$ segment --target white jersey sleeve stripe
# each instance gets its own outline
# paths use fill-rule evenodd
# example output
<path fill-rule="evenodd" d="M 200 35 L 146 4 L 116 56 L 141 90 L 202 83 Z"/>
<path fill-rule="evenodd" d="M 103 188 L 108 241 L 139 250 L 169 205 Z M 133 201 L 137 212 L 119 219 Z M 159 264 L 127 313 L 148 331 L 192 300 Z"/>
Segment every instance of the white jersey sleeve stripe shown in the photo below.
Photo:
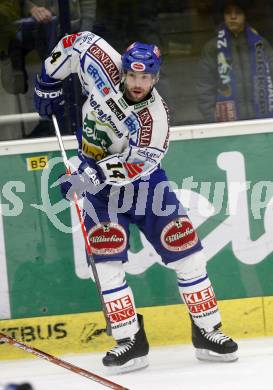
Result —
<path fill-rule="evenodd" d="M 48 74 L 52 77 L 54 77 L 54 76 L 64 65 L 68 60 L 70 60 L 71 55 L 68 55 L 62 63 L 50 74 Z"/>
<path fill-rule="evenodd" d="M 81 54 L 81 51 L 77 49 L 76 49 L 74 46 L 73 51 L 75 51 L 79 54 Z"/>

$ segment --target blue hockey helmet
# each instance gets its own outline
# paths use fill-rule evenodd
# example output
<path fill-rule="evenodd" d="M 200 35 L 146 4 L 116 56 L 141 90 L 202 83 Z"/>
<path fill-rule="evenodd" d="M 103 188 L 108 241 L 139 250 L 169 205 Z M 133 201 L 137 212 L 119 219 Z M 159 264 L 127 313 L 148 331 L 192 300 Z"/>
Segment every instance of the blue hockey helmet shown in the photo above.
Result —
<path fill-rule="evenodd" d="M 161 63 L 162 61 L 161 54 L 159 49 L 156 45 L 137 42 L 130 45 L 122 56 L 122 69 L 127 70 L 139 72 L 144 72 L 153 74 L 157 74 L 159 72 Z"/>

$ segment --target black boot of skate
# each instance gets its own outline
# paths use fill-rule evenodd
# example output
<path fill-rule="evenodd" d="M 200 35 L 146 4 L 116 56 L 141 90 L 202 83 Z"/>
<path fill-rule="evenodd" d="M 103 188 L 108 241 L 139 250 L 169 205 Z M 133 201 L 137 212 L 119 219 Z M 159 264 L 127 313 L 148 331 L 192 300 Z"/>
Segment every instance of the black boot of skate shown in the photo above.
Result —
<path fill-rule="evenodd" d="M 122 339 L 117 341 L 117 345 L 112 349 L 108 351 L 102 361 L 104 366 L 108 367 L 108 372 L 113 374 L 122 373 L 126 372 L 133 371 L 144 368 L 148 366 L 148 361 L 147 357 L 149 350 L 149 346 L 144 329 L 143 316 L 138 314 L 138 320 L 140 328 L 136 334 L 132 338 L 128 338 Z"/>
<path fill-rule="evenodd" d="M 219 329 L 220 325 L 215 327 L 215 329 L 207 333 L 204 329 L 201 329 L 195 325 L 192 320 L 192 342 L 196 350 L 196 355 L 197 359 L 202 360 L 229 362 L 237 360 L 238 358 L 235 352 L 237 351 L 238 347 L 237 343 L 235 342 L 229 337 L 223 334 Z"/>

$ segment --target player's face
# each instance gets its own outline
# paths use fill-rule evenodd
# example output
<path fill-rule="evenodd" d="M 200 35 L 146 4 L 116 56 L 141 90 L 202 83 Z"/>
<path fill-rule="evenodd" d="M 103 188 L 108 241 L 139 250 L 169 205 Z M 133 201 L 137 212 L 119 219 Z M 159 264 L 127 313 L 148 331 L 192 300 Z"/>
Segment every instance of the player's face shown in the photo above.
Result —
<path fill-rule="evenodd" d="M 229 5 L 225 10 L 224 15 L 224 19 L 227 26 L 230 31 L 234 34 L 238 34 L 244 30 L 246 21 L 244 12 L 237 6 L 233 5 Z"/>
<path fill-rule="evenodd" d="M 129 99 L 134 102 L 139 102 L 145 98 L 149 93 L 154 84 L 155 79 L 153 75 L 148 73 L 142 72 L 127 71 L 126 75 L 125 76 L 125 96 Z"/>

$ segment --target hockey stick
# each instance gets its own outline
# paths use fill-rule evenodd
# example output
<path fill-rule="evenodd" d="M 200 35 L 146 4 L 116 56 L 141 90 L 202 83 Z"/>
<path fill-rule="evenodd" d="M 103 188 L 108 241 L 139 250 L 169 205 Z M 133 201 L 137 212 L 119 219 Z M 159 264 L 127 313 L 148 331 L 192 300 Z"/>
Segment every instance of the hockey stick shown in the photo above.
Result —
<path fill-rule="evenodd" d="M 128 389 L 93 373 L 74 365 L 56 357 L 40 350 L 30 346 L 11 337 L 0 332 L 0 340 L 13 346 L 19 348 L 36 356 L 66 369 L 80 375 L 90 379 L 103 385 L 110 388 L 117 390 L 130 390 Z"/>
<path fill-rule="evenodd" d="M 89 258 L 89 262 L 91 265 L 92 270 L 100 301 L 102 309 L 106 323 L 106 329 L 107 335 L 111 335 L 111 326 L 110 321 L 107 314 L 107 310 L 102 296 L 102 292 L 100 283 L 96 267 L 92 253 L 92 249 L 89 240 L 87 231 L 84 222 L 81 210 L 79 206 L 78 201 L 77 195 L 75 192 L 73 195 L 76 209 L 77 213 L 80 223 L 85 243 L 86 250 Z M 69 163 L 64 146 L 59 127 L 58 122 L 55 115 L 53 113 L 52 118 L 53 122 L 61 153 L 64 164 L 68 175 L 71 175 L 71 171 Z"/>

